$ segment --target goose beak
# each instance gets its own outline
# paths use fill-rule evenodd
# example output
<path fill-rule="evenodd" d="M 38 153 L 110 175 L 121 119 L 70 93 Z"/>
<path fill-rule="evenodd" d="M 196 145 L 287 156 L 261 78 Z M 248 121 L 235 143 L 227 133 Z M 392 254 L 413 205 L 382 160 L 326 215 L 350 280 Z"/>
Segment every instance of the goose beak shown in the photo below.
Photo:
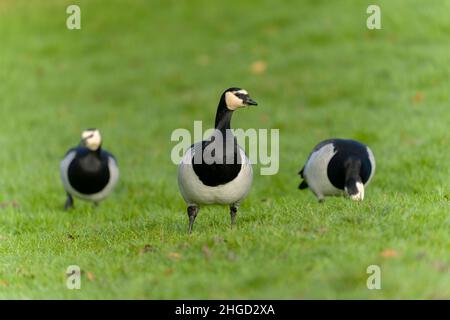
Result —
<path fill-rule="evenodd" d="M 256 106 L 258 105 L 256 101 L 255 101 L 249 97 L 247 96 L 244 101 L 245 104 L 249 106 L 251 105 L 252 106 Z"/>

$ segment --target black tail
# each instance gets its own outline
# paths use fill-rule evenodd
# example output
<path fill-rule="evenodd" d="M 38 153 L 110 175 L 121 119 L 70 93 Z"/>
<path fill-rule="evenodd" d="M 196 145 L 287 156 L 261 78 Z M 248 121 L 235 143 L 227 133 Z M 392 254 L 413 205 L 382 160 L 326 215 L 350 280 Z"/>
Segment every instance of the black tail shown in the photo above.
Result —
<path fill-rule="evenodd" d="M 302 190 L 305 189 L 309 188 L 308 187 L 308 185 L 306 181 L 302 181 L 298 188 Z"/>
<path fill-rule="evenodd" d="M 298 173 L 303 179 L 304 177 L 304 166 Z"/>
<path fill-rule="evenodd" d="M 298 188 L 302 190 L 308 188 L 308 186 L 307 182 L 303 180 L 299 186 Z M 303 167 L 299 172 L 298 174 L 304 179 L 304 168 L 306 167 Z"/>

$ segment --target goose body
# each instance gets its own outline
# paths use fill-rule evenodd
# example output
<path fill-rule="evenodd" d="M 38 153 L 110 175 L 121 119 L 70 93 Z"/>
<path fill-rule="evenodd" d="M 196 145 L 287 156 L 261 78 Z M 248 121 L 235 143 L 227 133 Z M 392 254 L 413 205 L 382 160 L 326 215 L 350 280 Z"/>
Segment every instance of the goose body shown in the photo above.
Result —
<path fill-rule="evenodd" d="M 196 152 L 202 152 L 202 142 L 193 145 L 186 153 L 183 158 L 179 167 L 178 175 L 179 189 L 187 205 L 213 204 L 218 204 L 229 205 L 233 204 L 238 205 L 246 196 L 250 190 L 253 177 L 251 164 L 244 151 L 239 146 L 239 157 L 244 160 L 237 169 L 232 168 L 228 169 L 225 164 L 222 168 L 218 165 L 198 164 L 193 164 Z"/>
<path fill-rule="evenodd" d="M 364 192 L 365 188 L 370 182 L 375 172 L 376 165 L 373 153 L 369 147 L 355 140 L 337 139 L 329 139 L 322 142 L 315 146 L 302 170 L 299 173 L 304 180 L 298 188 L 303 189 L 310 188 L 319 201 L 323 201 L 325 196 L 347 195 L 353 200 L 360 201 L 364 199 Z"/>
<path fill-rule="evenodd" d="M 90 146 L 88 141 L 84 141 L 80 146 L 70 149 L 66 154 L 60 165 L 60 173 L 62 182 L 67 195 L 67 201 L 65 207 L 67 209 L 73 206 L 73 197 L 88 201 L 92 201 L 96 204 L 105 199 L 112 191 L 118 182 L 119 176 L 119 171 L 116 159 L 113 155 L 99 147 L 95 147 Z M 93 132 L 91 129 L 89 132 Z"/>
<path fill-rule="evenodd" d="M 189 218 L 189 232 L 192 231 L 193 224 L 201 205 L 217 204 L 230 206 L 231 224 L 234 225 L 238 208 L 240 204 L 250 191 L 253 179 L 252 166 L 243 149 L 238 145 L 236 137 L 232 133 L 230 125 L 232 115 L 235 110 L 242 107 L 257 104 L 249 96 L 246 91 L 238 88 L 230 88 L 222 94 L 216 114 L 215 129 L 211 137 L 206 140 L 193 144 L 184 155 L 178 169 L 178 183 L 180 192 L 188 207 L 187 211 Z"/>

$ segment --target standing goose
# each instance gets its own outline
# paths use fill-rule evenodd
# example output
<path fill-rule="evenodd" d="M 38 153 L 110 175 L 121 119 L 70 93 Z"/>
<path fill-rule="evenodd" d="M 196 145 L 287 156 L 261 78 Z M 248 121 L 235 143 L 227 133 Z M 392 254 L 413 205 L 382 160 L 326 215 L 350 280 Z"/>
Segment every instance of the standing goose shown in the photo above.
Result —
<path fill-rule="evenodd" d="M 223 93 L 220 99 L 215 120 L 215 129 L 213 134 L 209 139 L 193 144 L 186 152 L 178 168 L 178 182 L 180 191 L 187 205 L 187 212 L 189 219 L 189 233 L 191 233 L 195 219 L 199 211 L 199 205 L 206 204 L 221 204 L 230 206 L 231 225 L 234 226 L 239 205 L 249 192 L 253 179 L 252 166 L 244 151 L 238 144 L 236 138 L 231 131 L 230 122 L 234 111 L 240 108 L 258 104 L 249 97 L 248 91 L 238 88 L 230 88 Z"/>
<path fill-rule="evenodd" d="M 67 196 L 67 200 L 64 207 L 66 209 L 73 207 L 73 196 L 81 199 L 91 201 L 97 204 L 109 195 L 117 183 L 119 176 L 119 171 L 116 160 L 114 156 L 101 148 L 102 139 L 100 133 L 97 129 L 89 129 L 82 132 L 82 138 L 79 146 L 69 150 L 66 154 L 60 165 L 60 171 L 61 177 Z"/>
<path fill-rule="evenodd" d="M 299 189 L 305 189 L 309 187 L 321 203 L 325 196 L 339 195 L 346 194 L 353 200 L 361 202 L 364 198 L 364 189 L 368 185 L 374 174 L 376 165 L 374 156 L 371 150 L 365 145 L 359 142 L 353 140 L 335 139 L 329 139 L 321 142 L 314 148 L 305 165 L 299 173 L 304 180 L 300 184 Z"/>

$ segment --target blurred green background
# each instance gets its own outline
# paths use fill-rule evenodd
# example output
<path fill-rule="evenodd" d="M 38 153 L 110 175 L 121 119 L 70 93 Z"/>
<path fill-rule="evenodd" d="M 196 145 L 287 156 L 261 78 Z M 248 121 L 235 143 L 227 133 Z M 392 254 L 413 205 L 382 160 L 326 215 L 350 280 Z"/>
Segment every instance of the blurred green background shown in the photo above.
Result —
<path fill-rule="evenodd" d="M 1 0 L 0 11 L 0 298 L 127 298 L 147 299 L 170 298 L 363 298 L 450 298 L 450 206 L 449 173 L 450 1 L 305 1 L 129 1 Z M 252 192 L 242 206 L 236 230 L 230 230 L 228 210 L 223 207 L 204 207 L 197 218 L 195 232 L 189 237 L 184 203 L 178 192 L 175 165 L 170 162 L 171 132 L 178 127 L 192 130 L 194 119 L 212 125 L 220 93 L 230 86 L 244 87 L 260 106 L 234 114 L 233 128 L 280 128 L 280 171 L 276 176 L 255 176 Z M 316 143 L 330 137 L 353 138 L 369 144 L 377 157 L 377 172 L 363 203 L 354 203 L 342 198 L 332 198 L 320 205 L 309 191 L 299 192 L 297 173 Z M 104 139 L 104 147 L 118 156 L 122 177 L 116 192 L 97 208 L 78 201 L 74 212 L 61 211 L 65 198 L 59 178 L 58 164 L 67 149 L 78 143 L 81 129 L 99 127 Z M 81 291 L 66 289 L 66 267 L 76 264 L 83 270 Z M 367 5 L 379 4 L 382 12 L 382 30 L 366 29 Z M 81 6 L 81 30 L 66 29 L 66 7 L 72 3 Z M 374 263 L 382 269 L 382 290 L 368 290 L 366 268 Z"/>

